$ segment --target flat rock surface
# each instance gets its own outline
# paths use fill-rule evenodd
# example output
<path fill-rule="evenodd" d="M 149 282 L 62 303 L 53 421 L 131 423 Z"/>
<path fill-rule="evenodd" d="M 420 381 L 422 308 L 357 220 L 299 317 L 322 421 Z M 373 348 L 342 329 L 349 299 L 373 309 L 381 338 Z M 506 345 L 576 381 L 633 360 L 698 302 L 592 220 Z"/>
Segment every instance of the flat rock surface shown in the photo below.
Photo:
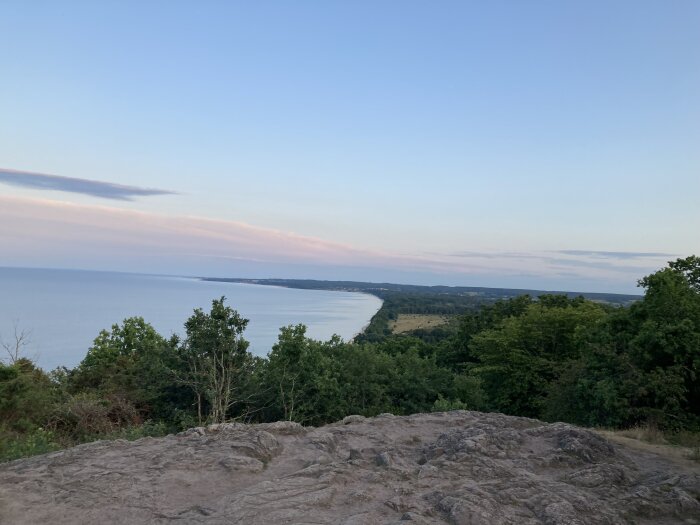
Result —
<path fill-rule="evenodd" d="M 179 523 L 234 524 L 404 524 L 450 523 L 460 525 L 537 524 L 700 524 L 700 473 L 696 465 L 671 463 L 660 456 L 614 444 L 595 433 L 566 424 L 547 424 L 531 419 L 464 411 L 398 417 L 387 414 L 371 418 L 354 416 L 317 429 L 284 422 L 256 425 L 226 424 L 188 430 L 178 435 L 134 441 L 103 441 L 0 465 L 0 522 L 4 524 L 97 524 Z"/>

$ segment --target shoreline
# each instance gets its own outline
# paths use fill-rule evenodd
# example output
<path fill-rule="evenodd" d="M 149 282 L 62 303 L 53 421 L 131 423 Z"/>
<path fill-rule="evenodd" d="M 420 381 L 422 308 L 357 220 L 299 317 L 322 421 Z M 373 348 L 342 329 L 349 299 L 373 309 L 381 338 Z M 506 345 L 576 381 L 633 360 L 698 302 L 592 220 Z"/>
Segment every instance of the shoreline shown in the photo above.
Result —
<path fill-rule="evenodd" d="M 214 299 L 226 294 L 228 303 L 250 321 L 244 337 L 251 342 L 251 352 L 264 358 L 277 341 L 280 328 L 292 324 L 306 324 L 310 338 L 325 340 L 338 333 L 345 341 L 351 341 L 362 332 L 382 305 L 381 299 L 371 300 L 365 295 L 317 295 L 268 290 L 267 294 L 259 287 L 229 287 L 220 282 L 204 283 L 201 278 L 103 272 L 30 269 L 2 269 L 0 273 L 4 294 L 0 307 L 0 333 L 7 339 L 13 332 L 12 320 L 17 319 L 20 327 L 32 331 L 32 340 L 25 353 L 33 357 L 42 369 L 49 371 L 61 366 L 73 368 L 83 360 L 101 330 L 106 330 L 130 317 L 142 317 L 166 338 L 174 333 L 183 335 L 183 325 L 195 308 L 208 309 Z"/>
<path fill-rule="evenodd" d="M 382 308 L 384 305 L 384 299 L 375 294 L 365 290 L 347 289 L 313 288 L 308 288 L 296 287 L 283 284 L 258 282 L 252 282 L 253 280 L 235 280 L 220 278 L 214 278 L 198 277 L 197 280 L 204 282 L 211 282 L 255 286 L 264 286 L 268 287 L 293 290 L 331 292 L 338 292 L 359 294 L 368 295 L 379 300 L 380 304 L 376 310 L 369 318 L 366 323 L 345 342 L 354 342 L 356 337 L 364 333 L 366 329 L 370 326 L 372 320 Z"/>

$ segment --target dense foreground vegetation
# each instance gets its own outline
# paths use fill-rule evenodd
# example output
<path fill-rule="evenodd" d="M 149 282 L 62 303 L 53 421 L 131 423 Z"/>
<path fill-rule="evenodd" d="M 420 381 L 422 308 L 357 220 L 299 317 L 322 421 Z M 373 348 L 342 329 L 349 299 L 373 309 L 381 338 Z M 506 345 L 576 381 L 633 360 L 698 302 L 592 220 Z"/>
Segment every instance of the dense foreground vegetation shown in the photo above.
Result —
<path fill-rule="evenodd" d="M 523 296 L 502 300 L 462 314 L 450 330 L 441 329 L 434 338 L 386 335 L 356 342 L 316 341 L 306 337 L 304 325 L 283 327 L 268 358 L 252 357 L 243 336 L 247 321 L 221 299 L 213 301 L 211 311 L 196 310 L 185 323 L 185 337 L 166 339 L 141 318 L 129 318 L 98 335 L 83 361 L 74 370 L 60 369 L 47 373 L 15 353 L 0 368 L 0 459 L 10 459 L 98 438 L 151 436 L 209 422 L 237 419 L 254 422 L 287 419 L 318 426 L 349 414 L 408 413 L 459 408 L 494 411 L 584 425 L 623 428 L 646 425 L 673 432 L 700 431 L 700 258 L 690 256 L 640 280 L 645 296 L 627 308 L 564 295 Z"/>

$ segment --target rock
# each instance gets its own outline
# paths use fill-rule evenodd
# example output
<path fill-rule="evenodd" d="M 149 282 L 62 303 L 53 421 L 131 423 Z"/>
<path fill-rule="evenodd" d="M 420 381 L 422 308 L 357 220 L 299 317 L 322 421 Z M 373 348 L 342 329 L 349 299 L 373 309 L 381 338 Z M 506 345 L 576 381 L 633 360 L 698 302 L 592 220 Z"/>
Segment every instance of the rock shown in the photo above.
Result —
<path fill-rule="evenodd" d="M 346 425 L 352 424 L 355 423 L 359 423 L 364 421 L 367 419 L 363 416 L 359 415 L 350 415 L 343 418 L 340 422 L 341 424 Z"/>
<path fill-rule="evenodd" d="M 583 487 L 594 488 L 603 488 L 612 486 L 623 487 L 629 483 L 628 476 L 628 471 L 620 466 L 607 464 L 597 464 L 573 472 L 566 475 L 563 479 L 566 483 Z"/>
<path fill-rule="evenodd" d="M 379 466 L 384 467 L 388 467 L 391 463 L 392 462 L 390 457 L 388 453 L 387 452 L 383 452 L 378 454 L 375 456 L 375 463 Z"/>
<path fill-rule="evenodd" d="M 206 428 L 204 427 L 195 427 L 184 431 L 178 434 L 178 435 L 183 436 L 204 436 L 206 433 Z"/>
<path fill-rule="evenodd" d="M 207 432 L 224 432 L 236 430 L 242 430 L 247 428 L 247 425 L 241 423 L 235 422 L 229 422 L 231 423 L 226 423 L 212 424 L 206 427 Z"/>
<path fill-rule="evenodd" d="M 700 467 L 689 462 L 682 465 L 649 453 L 612 444 L 595 433 L 571 425 L 547 424 L 531 419 L 463 411 L 441 413 L 375 417 L 350 416 L 335 424 L 313 429 L 289 422 L 249 425 L 230 423 L 194 428 L 176 435 L 134 441 L 103 441 L 0 465 L 0 524 L 112 524 L 164 523 L 236 524 L 405 524 L 534 525 L 614 525 L 628 523 L 700 523 Z"/>
<path fill-rule="evenodd" d="M 303 426 L 296 422 L 288 421 L 277 421 L 279 422 L 268 423 L 257 425 L 260 428 L 272 432 L 279 434 L 288 434 L 292 435 L 297 434 L 304 434 L 307 430 Z"/>

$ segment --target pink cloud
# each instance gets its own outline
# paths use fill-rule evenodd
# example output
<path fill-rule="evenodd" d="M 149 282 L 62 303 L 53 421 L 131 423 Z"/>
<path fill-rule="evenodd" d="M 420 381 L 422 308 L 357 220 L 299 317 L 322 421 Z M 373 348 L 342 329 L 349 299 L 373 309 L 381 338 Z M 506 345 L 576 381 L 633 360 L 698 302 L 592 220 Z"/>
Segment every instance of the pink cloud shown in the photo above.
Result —
<path fill-rule="evenodd" d="M 0 238 L 2 242 L 0 265 L 65 266 L 84 268 L 95 266 L 112 269 L 122 269 L 124 261 L 130 261 L 130 270 L 137 266 L 139 261 L 148 262 L 147 270 L 167 273 L 178 272 L 174 268 L 201 268 L 202 272 L 227 270 L 226 262 L 246 261 L 251 264 L 260 263 L 374 267 L 460 276 L 485 275 L 577 276 L 583 278 L 632 281 L 643 274 L 651 262 L 646 260 L 638 262 L 639 268 L 630 268 L 630 261 L 612 261 L 588 260 L 585 255 L 547 252 L 516 253 L 476 251 L 422 254 L 404 255 L 363 248 L 280 230 L 259 227 L 241 222 L 182 215 L 173 216 L 106 206 L 79 204 L 53 200 L 0 196 Z M 652 261 L 651 267 L 658 267 L 658 261 Z"/>
<path fill-rule="evenodd" d="M 173 216 L 102 206 L 78 204 L 49 200 L 2 196 L 0 200 L 0 231 L 4 239 L 10 239 L 10 244 L 4 248 L 6 253 L 21 246 L 26 248 L 26 240 L 31 239 L 31 244 L 38 250 L 44 249 L 48 254 L 54 250 L 74 250 L 77 254 L 97 248 L 113 250 L 138 250 L 144 253 L 166 251 L 174 255 L 178 253 L 222 257 L 244 257 L 296 261 L 320 261 L 330 263 L 344 263 L 364 257 L 381 258 L 380 254 L 356 249 L 351 246 L 276 230 L 258 227 L 235 221 L 226 221 L 187 216 Z"/>

